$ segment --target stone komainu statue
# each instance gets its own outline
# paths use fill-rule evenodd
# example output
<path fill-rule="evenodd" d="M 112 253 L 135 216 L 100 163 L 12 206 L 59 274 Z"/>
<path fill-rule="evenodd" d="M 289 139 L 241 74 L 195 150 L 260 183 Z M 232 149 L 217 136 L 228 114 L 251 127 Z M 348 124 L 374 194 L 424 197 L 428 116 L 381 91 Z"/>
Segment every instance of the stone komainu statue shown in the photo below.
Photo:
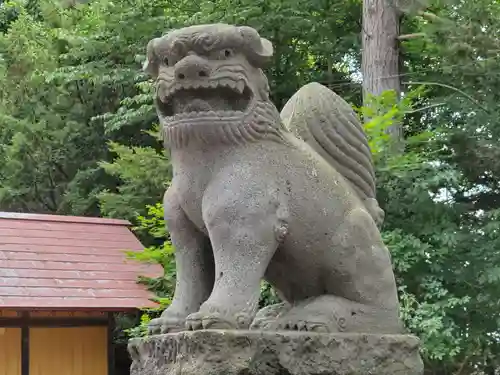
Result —
<path fill-rule="evenodd" d="M 172 304 L 149 326 L 152 333 L 213 328 L 227 329 L 298 330 L 322 332 L 363 332 L 400 333 L 397 290 L 389 253 L 383 242 L 378 227 L 384 216 L 375 199 L 375 179 L 370 151 L 364 131 L 352 108 L 332 91 L 317 83 L 305 85 L 290 99 L 280 114 L 269 98 L 268 80 L 261 69 L 272 56 L 273 46 L 252 28 L 213 24 L 181 28 L 149 42 L 144 69 L 154 77 L 156 88 L 155 101 L 165 143 L 170 150 L 174 173 L 173 180 L 164 198 L 165 217 L 176 252 L 177 282 Z M 261 279 L 269 280 L 284 302 L 257 311 Z"/>

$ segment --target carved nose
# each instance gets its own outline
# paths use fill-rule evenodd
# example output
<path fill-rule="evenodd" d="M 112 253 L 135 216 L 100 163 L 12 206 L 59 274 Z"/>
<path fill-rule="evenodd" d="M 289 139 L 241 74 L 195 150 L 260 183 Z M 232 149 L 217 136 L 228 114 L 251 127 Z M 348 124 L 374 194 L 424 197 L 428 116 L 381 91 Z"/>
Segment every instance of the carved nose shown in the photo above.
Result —
<path fill-rule="evenodd" d="M 175 74 L 176 78 L 180 80 L 191 79 L 198 79 L 208 77 L 210 74 L 210 68 L 207 60 L 202 58 L 198 56 L 187 56 L 175 65 Z"/>

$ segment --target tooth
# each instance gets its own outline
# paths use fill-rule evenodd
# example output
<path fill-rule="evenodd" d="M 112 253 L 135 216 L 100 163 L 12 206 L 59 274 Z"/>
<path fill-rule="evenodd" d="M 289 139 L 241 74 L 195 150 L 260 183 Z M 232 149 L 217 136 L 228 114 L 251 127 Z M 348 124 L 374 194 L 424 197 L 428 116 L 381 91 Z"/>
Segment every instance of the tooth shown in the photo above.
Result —
<path fill-rule="evenodd" d="M 238 84 L 237 82 L 236 87 L 240 94 L 242 94 L 244 90 L 245 86 L 244 82 L 242 81 L 238 81 Z"/>
<path fill-rule="evenodd" d="M 163 89 L 162 91 L 161 89 L 157 91 L 159 97 L 162 98 L 166 98 L 170 96 L 171 94 L 170 95 L 171 90 L 167 89 Z"/>

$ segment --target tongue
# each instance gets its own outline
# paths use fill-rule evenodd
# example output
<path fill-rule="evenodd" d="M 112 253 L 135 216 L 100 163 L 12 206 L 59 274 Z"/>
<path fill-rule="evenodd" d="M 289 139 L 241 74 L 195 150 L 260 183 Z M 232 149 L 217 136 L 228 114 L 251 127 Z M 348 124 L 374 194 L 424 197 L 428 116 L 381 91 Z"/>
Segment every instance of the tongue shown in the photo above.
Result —
<path fill-rule="evenodd" d="M 210 104 L 206 101 L 201 99 L 193 99 L 184 107 L 184 111 L 187 112 L 193 112 L 210 111 L 212 108 Z"/>

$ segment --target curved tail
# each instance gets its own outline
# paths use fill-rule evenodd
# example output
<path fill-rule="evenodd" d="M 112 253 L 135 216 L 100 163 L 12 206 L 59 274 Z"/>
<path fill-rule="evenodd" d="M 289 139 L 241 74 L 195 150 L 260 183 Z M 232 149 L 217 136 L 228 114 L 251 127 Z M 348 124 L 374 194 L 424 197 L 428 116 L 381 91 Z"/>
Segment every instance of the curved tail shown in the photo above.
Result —
<path fill-rule="evenodd" d="M 311 146 L 318 153 L 348 181 L 378 225 L 382 225 L 384 217 L 384 211 L 379 207 L 376 197 L 375 174 L 371 153 L 366 135 L 360 122 L 351 106 L 333 91 L 318 83 L 313 82 L 303 86 L 288 100 L 281 112 L 281 116 L 284 126 L 295 135 Z"/>

